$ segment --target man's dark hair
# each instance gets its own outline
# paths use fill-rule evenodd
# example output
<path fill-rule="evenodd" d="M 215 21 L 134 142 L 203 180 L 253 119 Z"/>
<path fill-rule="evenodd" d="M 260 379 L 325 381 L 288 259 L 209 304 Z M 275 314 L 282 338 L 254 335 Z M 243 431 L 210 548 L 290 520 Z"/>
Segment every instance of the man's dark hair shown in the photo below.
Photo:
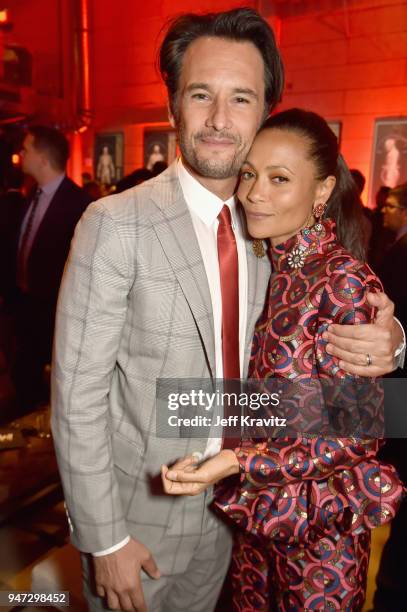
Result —
<path fill-rule="evenodd" d="M 350 169 L 350 173 L 355 183 L 359 193 L 361 195 L 364 189 L 366 181 L 365 177 L 361 171 L 357 169 Z"/>
<path fill-rule="evenodd" d="M 131 173 L 120 180 L 116 185 L 115 193 L 120 193 L 137 185 L 152 178 L 154 174 L 148 169 L 143 167 L 135 170 Z"/>
<path fill-rule="evenodd" d="M 177 95 L 179 79 L 184 55 L 190 44 L 201 37 L 217 37 L 238 42 L 251 42 L 259 50 L 264 62 L 265 95 L 266 117 L 280 100 L 284 84 L 284 69 L 272 29 L 268 24 L 255 10 L 248 8 L 240 8 L 225 12 L 204 14 L 186 14 L 178 17 L 171 21 L 159 52 L 159 66 L 162 77 L 167 87 L 171 112 L 177 117 Z M 216 56 L 213 64 L 216 66 Z"/>
<path fill-rule="evenodd" d="M 396 199 L 399 206 L 404 209 L 407 209 L 407 182 L 399 185 L 389 190 L 387 197 L 388 198 L 391 196 Z"/>
<path fill-rule="evenodd" d="M 45 154 L 54 169 L 64 171 L 69 157 L 69 144 L 63 133 L 54 128 L 46 126 L 30 126 L 27 132 L 33 136 L 33 145 L 35 149 Z"/>
<path fill-rule="evenodd" d="M 381 210 L 385 204 L 390 190 L 390 187 L 382 185 L 378 190 L 375 197 L 376 202 L 376 206 L 379 211 L 381 211 Z"/>

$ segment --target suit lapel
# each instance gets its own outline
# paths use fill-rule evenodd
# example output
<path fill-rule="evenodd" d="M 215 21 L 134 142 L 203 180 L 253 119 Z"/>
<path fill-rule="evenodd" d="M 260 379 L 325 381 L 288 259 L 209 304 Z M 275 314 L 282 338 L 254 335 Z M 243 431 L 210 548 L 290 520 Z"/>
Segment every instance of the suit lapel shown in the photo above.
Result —
<path fill-rule="evenodd" d="M 252 341 L 256 322 L 263 310 L 266 299 L 267 288 L 271 270 L 269 258 L 266 254 L 262 259 L 255 256 L 252 247 L 252 240 L 248 239 L 246 245 L 247 262 L 248 272 L 248 303 L 245 350 L 243 373 L 243 377 L 246 377 L 250 358 Z"/>
<path fill-rule="evenodd" d="M 55 237 L 59 230 L 64 227 L 66 221 L 64 207 L 64 194 L 68 180 L 65 176 L 52 198 L 36 233 L 31 252 L 31 256 L 37 244 L 47 244 L 50 240 L 55 241 Z"/>
<path fill-rule="evenodd" d="M 190 214 L 183 196 L 177 176 L 175 161 L 159 179 L 153 189 L 151 197 L 157 207 L 157 211 L 151 217 L 153 228 L 184 294 L 199 331 L 203 343 L 205 347 L 208 363 L 214 378 L 215 376 L 215 358 L 213 316 L 210 292 L 204 264 Z"/>

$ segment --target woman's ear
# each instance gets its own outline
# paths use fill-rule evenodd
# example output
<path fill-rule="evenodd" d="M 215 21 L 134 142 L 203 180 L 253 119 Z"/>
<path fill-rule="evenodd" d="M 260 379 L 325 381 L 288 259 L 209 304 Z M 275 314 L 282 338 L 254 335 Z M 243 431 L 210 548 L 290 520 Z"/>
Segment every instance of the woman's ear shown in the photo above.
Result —
<path fill-rule="evenodd" d="M 336 183 L 336 179 L 334 175 L 330 175 L 323 180 L 319 182 L 317 189 L 316 195 L 316 199 L 322 202 L 326 203 L 331 195 Z"/>

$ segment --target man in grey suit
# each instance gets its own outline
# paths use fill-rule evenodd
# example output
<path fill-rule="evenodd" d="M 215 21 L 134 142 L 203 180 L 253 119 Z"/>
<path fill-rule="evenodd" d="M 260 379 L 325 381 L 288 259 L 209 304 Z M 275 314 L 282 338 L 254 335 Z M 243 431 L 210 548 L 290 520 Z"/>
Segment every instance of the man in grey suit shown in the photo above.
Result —
<path fill-rule="evenodd" d="M 178 133 L 182 157 L 161 175 L 133 189 L 103 199 L 90 206 L 77 228 L 61 289 L 58 307 L 53 373 L 53 433 L 64 489 L 72 540 L 82 552 L 86 593 L 91 611 L 109 609 L 208 612 L 214 608 L 229 562 L 232 535 L 210 510 L 211 492 L 194 497 L 165 496 L 161 488 L 160 467 L 194 452 L 205 458 L 220 451 L 220 439 L 164 439 L 156 436 L 156 378 L 222 378 L 225 364 L 222 349 L 222 305 L 222 290 L 216 242 L 221 213 L 227 206 L 238 254 L 239 366 L 243 376 L 247 369 L 254 326 L 263 306 L 270 269 L 267 257 L 256 258 L 233 196 L 239 170 L 259 126 L 280 98 L 284 74 L 273 35 L 267 23 L 253 10 L 238 9 L 206 16 L 189 15 L 174 20 L 161 46 L 160 66 L 169 94 L 170 118 Z M 361 354 L 369 348 L 375 368 L 389 370 L 391 339 L 378 340 L 378 330 L 363 343 Z M 391 328 L 391 305 L 384 299 L 382 311 Z M 338 340 L 338 354 L 346 348 Z"/>

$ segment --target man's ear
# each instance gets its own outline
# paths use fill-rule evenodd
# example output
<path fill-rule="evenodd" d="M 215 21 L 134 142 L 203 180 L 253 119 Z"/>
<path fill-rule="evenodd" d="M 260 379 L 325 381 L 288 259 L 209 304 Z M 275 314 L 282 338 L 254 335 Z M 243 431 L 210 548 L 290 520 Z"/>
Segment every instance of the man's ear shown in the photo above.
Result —
<path fill-rule="evenodd" d="M 48 158 L 46 154 L 41 154 L 40 157 L 40 163 L 42 168 L 48 167 L 51 166 L 52 168 L 52 164 L 49 158 Z"/>

